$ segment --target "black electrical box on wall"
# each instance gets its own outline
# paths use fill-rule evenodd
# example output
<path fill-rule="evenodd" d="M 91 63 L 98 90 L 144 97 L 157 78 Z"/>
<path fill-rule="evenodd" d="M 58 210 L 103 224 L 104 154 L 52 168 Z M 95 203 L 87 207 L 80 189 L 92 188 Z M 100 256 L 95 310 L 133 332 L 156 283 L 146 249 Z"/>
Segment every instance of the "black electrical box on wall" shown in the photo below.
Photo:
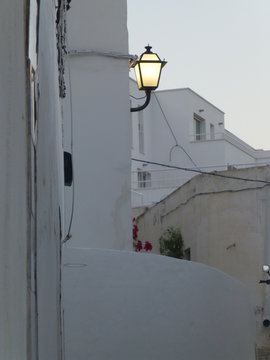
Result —
<path fill-rule="evenodd" d="M 64 152 L 64 176 L 65 186 L 71 186 L 73 181 L 73 172 L 72 159 L 72 155 L 68 152 Z"/>

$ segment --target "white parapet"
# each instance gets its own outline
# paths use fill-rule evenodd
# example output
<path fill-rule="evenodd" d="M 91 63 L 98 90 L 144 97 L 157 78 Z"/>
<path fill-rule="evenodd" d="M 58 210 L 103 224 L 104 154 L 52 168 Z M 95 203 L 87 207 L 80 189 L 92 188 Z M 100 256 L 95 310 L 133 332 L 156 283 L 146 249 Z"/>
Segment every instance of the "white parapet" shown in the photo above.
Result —
<path fill-rule="evenodd" d="M 240 282 L 217 270 L 201 264 L 150 254 L 140 254 L 130 252 L 65 248 L 64 253 L 63 266 L 63 294 L 65 359 L 126 360 L 178 359 L 197 360 L 255 360 L 255 324 L 246 289 Z"/>

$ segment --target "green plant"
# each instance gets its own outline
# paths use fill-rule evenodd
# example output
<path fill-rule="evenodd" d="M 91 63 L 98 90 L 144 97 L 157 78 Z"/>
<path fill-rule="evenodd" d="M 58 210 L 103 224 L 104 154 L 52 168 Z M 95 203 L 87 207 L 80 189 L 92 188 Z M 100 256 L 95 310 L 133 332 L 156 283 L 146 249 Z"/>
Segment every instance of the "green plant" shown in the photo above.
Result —
<path fill-rule="evenodd" d="M 160 254 L 180 259 L 184 259 L 184 244 L 180 230 L 173 227 L 169 227 L 165 232 L 159 239 L 160 249 Z"/>

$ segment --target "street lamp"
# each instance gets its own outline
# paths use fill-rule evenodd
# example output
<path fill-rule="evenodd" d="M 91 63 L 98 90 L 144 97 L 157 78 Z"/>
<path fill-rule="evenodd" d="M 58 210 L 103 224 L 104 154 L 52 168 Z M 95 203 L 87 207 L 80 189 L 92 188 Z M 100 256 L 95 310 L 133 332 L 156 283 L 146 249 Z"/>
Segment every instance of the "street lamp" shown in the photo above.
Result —
<path fill-rule="evenodd" d="M 162 68 L 166 65 L 166 61 L 162 61 L 157 54 L 151 51 L 152 46 L 145 46 L 146 50 L 139 58 L 140 59 L 132 60 L 130 64 L 130 68 L 134 68 L 134 69 L 139 90 L 144 90 L 146 94 L 146 100 L 144 104 L 140 106 L 135 108 L 131 108 L 131 112 L 141 111 L 149 104 L 151 96 L 151 91 L 156 89 L 158 87 Z"/>
<path fill-rule="evenodd" d="M 268 265 L 263 265 L 262 270 L 264 273 L 268 273 L 270 276 L 270 266 Z"/>
<path fill-rule="evenodd" d="M 268 316 L 264 318 L 263 322 L 263 326 L 265 327 L 269 327 L 270 326 L 269 313 L 267 313 Z M 268 265 L 263 265 L 262 270 L 263 272 L 268 274 L 269 276 L 270 274 L 270 266 Z M 270 285 L 270 281 L 269 279 L 267 280 L 260 280 L 259 283 L 261 284 L 265 283 L 264 284 Z"/>
<path fill-rule="evenodd" d="M 262 269 L 263 272 L 268 274 L 269 276 L 270 274 L 270 266 L 268 265 L 264 265 L 263 264 Z M 268 285 L 270 285 L 270 280 L 260 280 L 259 282 L 260 284 L 264 283 Z"/>

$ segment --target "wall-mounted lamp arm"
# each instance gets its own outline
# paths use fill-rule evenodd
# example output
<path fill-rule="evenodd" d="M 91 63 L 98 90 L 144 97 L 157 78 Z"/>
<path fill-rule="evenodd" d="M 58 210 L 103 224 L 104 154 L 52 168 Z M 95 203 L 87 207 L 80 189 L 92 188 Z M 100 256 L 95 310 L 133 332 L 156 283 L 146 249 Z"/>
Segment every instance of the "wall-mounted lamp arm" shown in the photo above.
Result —
<path fill-rule="evenodd" d="M 151 97 L 151 90 L 145 90 L 146 96 L 146 100 L 144 104 L 140 106 L 136 107 L 130 109 L 131 112 L 135 112 L 140 111 L 146 108 L 148 105 L 150 101 Z"/>
<path fill-rule="evenodd" d="M 260 284 L 264 283 L 268 285 L 270 285 L 270 280 L 260 280 L 259 283 Z"/>

